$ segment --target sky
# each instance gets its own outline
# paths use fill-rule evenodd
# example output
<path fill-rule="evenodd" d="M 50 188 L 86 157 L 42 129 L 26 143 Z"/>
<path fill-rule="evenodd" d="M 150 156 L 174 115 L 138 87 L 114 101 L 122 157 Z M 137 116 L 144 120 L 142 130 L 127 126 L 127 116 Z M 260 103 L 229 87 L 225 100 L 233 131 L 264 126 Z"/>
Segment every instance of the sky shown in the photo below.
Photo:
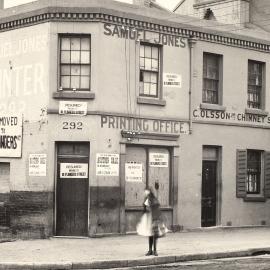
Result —
<path fill-rule="evenodd" d="M 165 7 L 168 9 L 172 10 L 180 1 L 181 0 L 156 0 L 156 2 Z M 5 4 L 5 8 L 6 8 L 22 4 L 34 1 L 32 0 L 4 0 Z M 133 1 L 131 0 L 118 0 L 118 1 L 130 3 Z"/>

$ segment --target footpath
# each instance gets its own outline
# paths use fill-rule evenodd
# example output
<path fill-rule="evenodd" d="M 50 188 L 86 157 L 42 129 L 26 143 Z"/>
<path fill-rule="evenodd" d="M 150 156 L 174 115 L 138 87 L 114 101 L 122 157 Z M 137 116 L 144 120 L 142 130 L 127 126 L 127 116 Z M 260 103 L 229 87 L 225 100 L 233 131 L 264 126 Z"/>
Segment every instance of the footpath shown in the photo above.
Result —
<path fill-rule="evenodd" d="M 244 256 L 248 256 L 265 251 L 270 252 L 270 227 L 258 227 L 254 228 L 245 228 L 237 229 L 219 228 L 188 232 L 170 233 L 165 237 L 158 240 L 158 252 L 159 256 L 144 256 L 148 249 L 148 238 L 135 235 L 116 236 L 97 238 L 53 238 L 42 240 L 21 240 L 0 243 L 0 269 L 8 270 L 13 269 L 29 270 L 36 269 L 43 270 L 85 269 L 105 269 L 131 267 L 147 265 L 155 265 L 185 261 Z"/>

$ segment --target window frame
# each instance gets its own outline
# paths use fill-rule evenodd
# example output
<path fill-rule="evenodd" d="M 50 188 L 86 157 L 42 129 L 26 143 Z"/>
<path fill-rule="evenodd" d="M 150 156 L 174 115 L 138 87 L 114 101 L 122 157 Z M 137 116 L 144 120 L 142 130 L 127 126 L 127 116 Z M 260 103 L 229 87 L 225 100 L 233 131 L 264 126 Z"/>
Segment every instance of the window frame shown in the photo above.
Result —
<path fill-rule="evenodd" d="M 58 35 L 58 72 L 58 92 L 70 93 L 70 92 L 74 93 L 75 92 L 85 93 L 85 94 L 90 92 L 91 90 L 91 86 L 92 72 L 91 74 L 92 67 L 92 63 L 91 59 L 92 55 L 92 45 L 91 34 L 82 34 L 74 33 L 62 34 L 62 33 Z M 85 51 L 89 52 L 89 63 L 81 63 L 81 60 L 80 62 L 75 64 L 70 62 L 68 63 L 62 63 L 62 55 L 61 57 L 62 49 L 61 47 L 62 43 L 62 39 L 64 38 L 80 38 L 80 39 L 84 38 L 88 38 L 89 40 L 89 51 L 87 50 L 81 50 L 81 41 L 80 43 L 80 58 L 81 56 L 81 51 Z M 88 77 L 89 81 L 89 88 L 72 88 L 71 85 L 71 81 L 70 82 L 69 81 L 70 86 L 69 88 L 65 87 L 62 87 L 61 83 L 62 79 L 62 68 L 60 68 L 64 65 L 69 66 L 70 72 L 69 76 L 71 80 L 71 67 L 73 65 L 80 66 L 80 75 L 76 75 L 80 78 L 81 81 L 81 77 Z M 87 75 L 81 75 L 81 66 L 88 66 L 89 68 L 89 74 Z M 70 53 L 72 51 L 71 47 L 70 49 Z"/>
<path fill-rule="evenodd" d="M 144 99 L 142 98 L 150 99 L 159 100 L 157 99 L 162 99 L 162 87 L 161 83 L 162 75 L 162 56 L 163 54 L 162 47 L 163 49 L 162 45 L 158 44 L 155 44 L 147 42 L 140 42 L 139 45 L 139 95 L 138 97 Z M 158 49 L 158 69 L 159 70 L 155 71 L 149 69 L 141 68 L 141 63 L 140 65 L 141 59 L 141 53 L 140 55 L 141 50 L 141 46 L 147 46 L 151 47 L 151 61 L 152 59 L 152 49 L 153 47 Z M 144 72 L 154 73 L 157 74 L 157 82 L 156 95 L 146 94 L 145 95 L 144 86 L 142 86 L 143 88 L 143 93 L 141 93 L 141 82 L 144 83 L 144 81 L 141 81 L 141 71 Z"/>
<path fill-rule="evenodd" d="M 259 150 L 251 149 L 247 149 L 247 160 L 246 181 L 246 194 L 248 197 L 251 196 L 262 196 L 263 194 L 263 190 L 264 184 L 263 179 L 264 175 L 263 164 L 263 151 Z M 252 176 L 251 172 L 248 171 L 252 169 L 249 166 L 249 164 L 253 161 L 249 160 L 249 155 L 253 153 L 260 156 L 259 157 L 259 161 L 255 161 L 259 163 L 258 172 L 256 173 L 255 171 L 255 176 L 257 173 L 257 177 L 259 177 L 259 179 L 256 179 L 256 184 L 258 188 L 258 190 L 256 191 L 249 191 L 249 176 Z"/>
<path fill-rule="evenodd" d="M 210 52 L 203 52 L 203 61 L 202 66 L 203 64 L 202 77 L 202 103 L 205 104 L 218 105 L 222 105 L 223 95 L 222 89 L 223 81 L 223 56 L 224 55 Z M 209 78 L 205 76 L 205 64 L 206 58 L 207 56 L 216 57 L 217 59 L 218 78 L 216 79 Z M 217 103 L 212 102 L 208 102 L 210 101 L 204 99 L 204 94 L 206 90 L 207 92 L 205 85 L 205 80 L 208 80 L 217 81 L 217 90 L 215 91 L 217 95 L 216 102 Z"/>
<path fill-rule="evenodd" d="M 263 110 L 265 106 L 265 70 L 266 70 L 265 66 L 266 66 L 265 62 L 255 60 L 251 59 L 248 59 L 247 74 L 247 108 L 253 110 Z M 250 84 L 249 83 L 250 75 L 249 68 L 250 64 L 259 64 L 261 67 L 261 76 L 260 95 L 258 103 L 259 103 L 259 107 L 253 107 L 249 105 L 249 101 L 251 104 L 251 102 L 255 103 L 254 101 L 250 101 L 249 98 L 249 92 L 250 94 L 249 88 Z M 252 92 L 256 94 L 256 91 L 254 91 Z M 253 84 L 252 86 L 254 86 Z"/>

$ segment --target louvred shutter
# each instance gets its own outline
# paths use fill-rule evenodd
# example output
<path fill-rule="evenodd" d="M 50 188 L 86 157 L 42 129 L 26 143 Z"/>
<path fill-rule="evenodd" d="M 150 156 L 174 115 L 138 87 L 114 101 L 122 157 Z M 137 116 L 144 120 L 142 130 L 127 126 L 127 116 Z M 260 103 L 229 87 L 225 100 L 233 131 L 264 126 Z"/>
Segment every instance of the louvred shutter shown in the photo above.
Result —
<path fill-rule="evenodd" d="M 270 152 L 265 152 L 264 159 L 264 181 L 265 191 L 264 189 L 265 196 L 266 198 L 270 198 Z"/>
<path fill-rule="evenodd" d="M 237 150 L 236 163 L 236 197 L 239 198 L 244 198 L 246 195 L 246 184 L 247 166 L 247 150 Z"/>

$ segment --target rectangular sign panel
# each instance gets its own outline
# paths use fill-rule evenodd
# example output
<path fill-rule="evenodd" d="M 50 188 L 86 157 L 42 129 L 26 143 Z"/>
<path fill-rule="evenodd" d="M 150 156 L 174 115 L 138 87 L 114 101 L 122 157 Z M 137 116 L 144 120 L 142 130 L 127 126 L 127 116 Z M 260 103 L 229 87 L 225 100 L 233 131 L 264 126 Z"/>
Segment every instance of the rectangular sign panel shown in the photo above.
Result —
<path fill-rule="evenodd" d="M 88 164 L 86 163 L 61 163 L 60 166 L 60 178 L 88 178 Z"/>
<path fill-rule="evenodd" d="M 86 115 L 87 113 L 87 102 L 83 102 L 67 101 L 60 101 L 59 104 L 59 114 L 72 115 Z"/>
<path fill-rule="evenodd" d="M 13 114 L 5 115 L 1 114 L 0 117 L 0 157 L 21 157 L 22 139 L 22 116 Z"/>
<path fill-rule="evenodd" d="M 168 165 L 169 155 L 164 153 L 149 153 L 149 165 L 152 167 L 168 167 Z"/>
<path fill-rule="evenodd" d="M 129 162 L 125 164 L 125 180 L 131 182 L 142 182 L 143 180 L 143 165 L 141 163 L 137 163 Z"/>
<path fill-rule="evenodd" d="M 96 175 L 99 176 L 119 176 L 119 154 L 103 153 L 97 153 L 96 156 Z"/>
<path fill-rule="evenodd" d="M 30 154 L 29 157 L 29 176 L 46 176 L 46 163 L 47 155 L 45 154 Z"/>
<path fill-rule="evenodd" d="M 181 75 L 179 74 L 167 73 L 163 73 L 163 85 L 164 87 L 168 87 L 181 88 L 182 82 Z"/>

